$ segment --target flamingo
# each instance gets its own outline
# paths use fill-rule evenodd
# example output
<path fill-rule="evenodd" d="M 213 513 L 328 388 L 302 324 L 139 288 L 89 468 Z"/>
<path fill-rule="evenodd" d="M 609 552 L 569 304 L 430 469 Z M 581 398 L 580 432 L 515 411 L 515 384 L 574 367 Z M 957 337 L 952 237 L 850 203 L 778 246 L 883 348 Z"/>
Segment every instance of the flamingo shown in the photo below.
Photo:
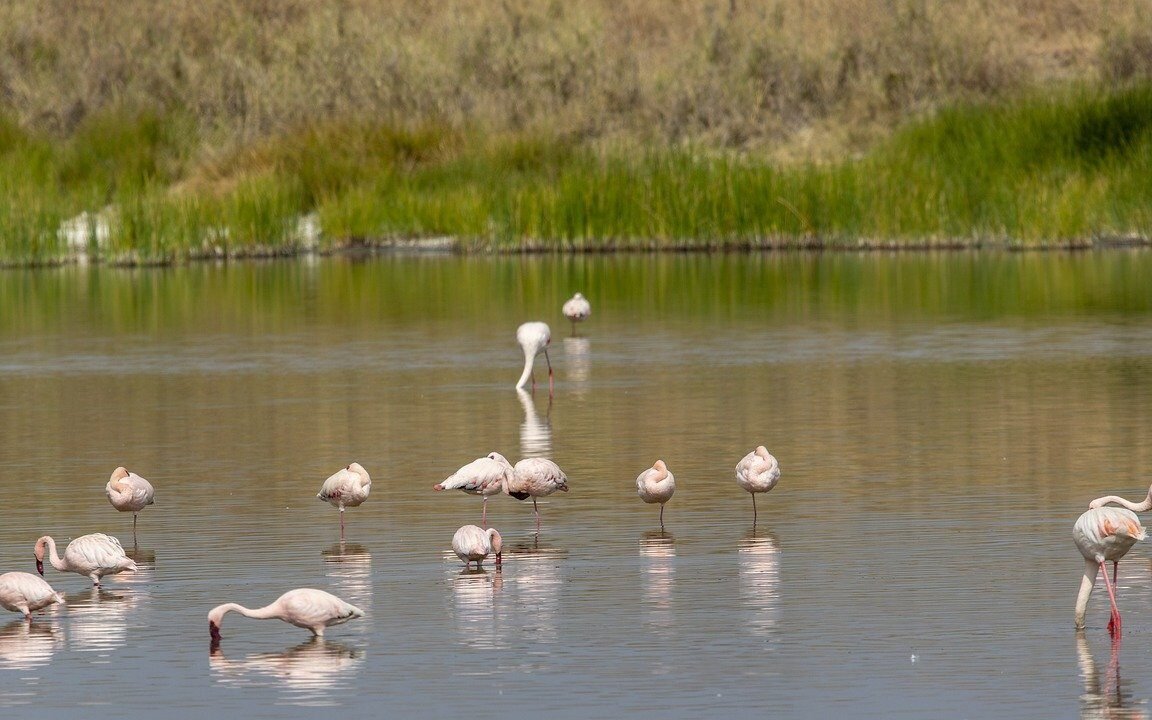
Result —
<path fill-rule="evenodd" d="M 360 464 L 354 462 L 325 479 L 317 498 L 339 508 L 341 528 L 341 539 L 345 534 L 344 513 L 346 507 L 356 507 L 363 503 L 368 497 L 371 486 L 371 479 L 368 473 Z"/>
<path fill-rule="evenodd" d="M 1152 508 L 1152 488 L 1151 486 L 1145 499 L 1138 503 L 1113 495 L 1105 496 L 1095 499 L 1089 503 L 1089 508 L 1097 508 L 1106 506 L 1112 503 L 1119 504 L 1128 509 L 1138 513 L 1147 511 Z M 1112 581 L 1115 586 L 1117 576 L 1118 562 L 1114 562 Z"/>
<path fill-rule="evenodd" d="M 64 603 L 64 596 L 57 592 L 44 580 L 39 576 L 24 572 L 8 572 L 0 575 L 0 605 L 8 610 L 22 613 L 27 621 L 32 619 L 32 612 L 40 610 L 54 603 Z"/>
<path fill-rule="evenodd" d="M 491 553 L 495 553 L 495 564 L 497 568 L 501 567 L 502 561 L 502 538 L 499 532 L 494 528 L 483 529 L 474 525 L 466 525 L 459 528 L 454 535 L 452 541 L 452 547 L 457 556 L 464 562 L 467 570 L 471 561 L 476 561 L 477 570 L 481 569 L 482 561 Z"/>
<path fill-rule="evenodd" d="M 536 387 L 533 372 L 534 359 L 536 355 L 543 352 L 548 364 L 549 378 L 549 396 L 553 395 L 553 372 L 547 350 L 550 343 L 551 334 L 549 326 L 543 322 L 528 322 L 519 326 L 517 333 L 517 339 L 523 350 L 525 358 L 525 363 L 523 372 L 516 386 L 518 388 L 525 388 L 531 379 L 533 392 Z"/>
<path fill-rule="evenodd" d="M 132 511 L 133 515 L 133 535 L 135 541 L 138 512 L 147 506 L 154 503 L 154 489 L 149 481 L 121 466 L 114 470 L 106 486 L 106 494 L 110 502 L 115 509 L 122 512 Z"/>
<path fill-rule="evenodd" d="M 497 452 L 492 452 L 485 457 L 477 459 L 458 469 L 455 473 L 432 487 L 437 491 L 459 489 L 469 494 L 483 496 L 482 525 L 486 528 L 486 505 L 489 496 L 502 492 L 513 472 L 513 467 L 504 456 Z"/>
<path fill-rule="evenodd" d="M 757 513 L 755 497 L 756 493 L 762 493 L 770 491 L 778 482 L 780 475 L 779 463 L 767 450 L 764 446 L 760 445 L 753 451 L 742 458 L 736 467 L 736 481 L 741 487 L 752 495 L 754 514 L 754 525 L 757 517 Z"/>
<path fill-rule="evenodd" d="M 220 630 L 223 617 L 226 613 L 234 611 L 253 619 L 279 619 L 296 626 L 310 630 L 314 636 L 322 637 L 326 627 L 341 624 L 350 620 L 363 617 L 364 613 L 361 609 L 323 590 L 308 588 L 298 588 L 286 592 L 272 603 L 261 608 L 251 609 L 235 603 L 226 603 L 213 608 L 208 615 L 210 634 L 213 644 L 219 643 L 221 636 Z"/>
<path fill-rule="evenodd" d="M 663 530 L 663 512 L 665 503 L 670 500 L 675 491 L 675 478 L 669 470 L 663 460 L 657 460 L 652 467 L 641 473 L 636 479 L 637 493 L 644 503 L 660 503 L 660 525 Z"/>
<path fill-rule="evenodd" d="M 1083 629 L 1086 610 L 1099 570 L 1106 561 L 1118 562 L 1136 542 L 1146 537 L 1146 530 L 1140 523 L 1138 516 L 1132 510 L 1112 507 L 1096 507 L 1088 510 L 1079 517 L 1073 528 L 1073 540 L 1085 560 L 1084 572 L 1075 608 L 1075 628 Z M 1114 638 L 1118 636 L 1121 628 L 1121 617 L 1116 603 L 1114 587 L 1105 569 L 1104 579 L 1111 601 L 1111 615 L 1108 627 L 1110 633 Z"/>
<path fill-rule="evenodd" d="M 58 557 L 56 543 L 52 537 L 45 535 L 37 540 L 34 551 L 38 574 L 44 575 L 43 561 L 46 547 L 48 548 L 51 565 L 56 569 L 63 572 L 74 572 L 91 578 L 94 586 L 99 588 L 101 578 L 105 575 L 116 574 L 127 570 L 133 572 L 137 570 L 136 563 L 126 555 L 120 542 L 117 538 L 101 533 L 94 533 L 77 537 L 67 545 L 63 558 Z"/>
<path fill-rule="evenodd" d="M 571 321 L 573 335 L 575 335 L 576 322 L 581 322 L 589 317 L 591 313 L 591 307 L 589 302 L 581 293 L 577 292 L 574 296 L 563 304 L 562 308 L 562 312 L 567 319 Z"/>
<path fill-rule="evenodd" d="M 544 458 L 525 458 L 516 463 L 513 469 L 512 477 L 506 484 L 506 493 L 520 501 L 532 496 L 536 523 L 536 533 L 540 531 L 540 518 L 536 498 L 547 496 L 558 490 L 568 493 L 567 477 L 555 462 Z"/>

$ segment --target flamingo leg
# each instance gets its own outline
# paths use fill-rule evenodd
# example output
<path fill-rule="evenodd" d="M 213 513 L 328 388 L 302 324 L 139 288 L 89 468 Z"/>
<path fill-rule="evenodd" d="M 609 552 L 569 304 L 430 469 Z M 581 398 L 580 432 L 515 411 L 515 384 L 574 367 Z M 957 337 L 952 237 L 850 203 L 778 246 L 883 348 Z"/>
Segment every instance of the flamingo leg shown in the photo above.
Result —
<path fill-rule="evenodd" d="M 1103 574 L 1106 587 L 1109 594 L 1111 605 L 1111 615 L 1108 627 L 1111 637 L 1117 638 L 1121 630 L 1121 619 L 1116 600 L 1113 585 L 1108 576 L 1106 569 L 1101 562 L 1101 569 L 1104 570 Z"/>
<path fill-rule="evenodd" d="M 341 540 L 344 540 L 345 534 L 345 528 L 344 515 L 345 509 L 342 505 L 339 509 L 340 513 L 340 532 Z"/>
<path fill-rule="evenodd" d="M 665 529 L 664 528 L 663 514 L 664 510 L 664 504 L 660 504 L 660 512 L 659 519 L 661 530 Z"/>
<path fill-rule="evenodd" d="M 754 526 L 757 520 L 757 509 L 755 497 L 755 493 L 752 493 L 753 506 L 754 512 Z"/>
<path fill-rule="evenodd" d="M 482 522 L 482 528 L 486 529 L 486 514 L 487 496 L 483 497 Z"/>
<path fill-rule="evenodd" d="M 549 397 L 551 398 L 553 395 L 554 386 L 553 373 L 553 369 L 550 363 L 550 359 L 548 353 L 547 348 L 545 348 L 544 353 L 548 367 L 549 387 Z"/>
<path fill-rule="evenodd" d="M 1113 563 L 1113 567 L 1112 582 L 1116 589 L 1118 594 L 1117 574 L 1118 568 L 1118 561 L 1114 560 Z"/>
<path fill-rule="evenodd" d="M 538 509 L 537 502 L 535 497 L 533 497 L 533 503 L 535 516 L 536 526 L 536 534 L 538 535 L 540 531 L 540 517 Z"/>

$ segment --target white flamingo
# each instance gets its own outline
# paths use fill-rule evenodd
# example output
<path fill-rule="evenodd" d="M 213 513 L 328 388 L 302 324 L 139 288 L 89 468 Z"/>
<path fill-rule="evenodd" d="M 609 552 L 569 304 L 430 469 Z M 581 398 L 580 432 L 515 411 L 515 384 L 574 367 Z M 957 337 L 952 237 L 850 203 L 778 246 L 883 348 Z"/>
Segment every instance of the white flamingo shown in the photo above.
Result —
<path fill-rule="evenodd" d="M 567 477 L 555 462 L 545 458 L 525 458 L 516 463 L 513 469 L 512 478 L 506 483 L 506 493 L 520 501 L 532 497 L 538 535 L 540 528 L 540 518 L 536 498 L 547 496 L 558 490 L 568 493 Z"/>
<path fill-rule="evenodd" d="M 1085 560 L 1084 572 L 1075 607 L 1075 628 L 1083 629 L 1088 601 L 1093 590 L 1098 573 L 1106 561 L 1118 562 L 1136 542 L 1146 537 L 1146 530 L 1140 523 L 1138 516 L 1131 510 L 1112 507 L 1096 507 L 1086 511 L 1077 520 L 1073 529 L 1073 539 Z M 1103 574 L 1106 588 L 1109 594 L 1111 605 L 1111 615 L 1108 627 L 1110 633 L 1114 638 L 1119 636 L 1121 625 L 1120 614 L 1116 603 L 1114 587 L 1105 568 Z"/>
<path fill-rule="evenodd" d="M 138 512 L 147 506 L 154 503 L 154 489 L 149 481 L 123 467 L 117 467 L 113 472 L 106 486 L 106 494 L 113 507 L 120 512 L 133 512 L 133 534 L 135 539 Z"/>
<path fill-rule="evenodd" d="M 443 481 L 433 486 L 436 491 L 459 489 L 466 493 L 483 496 L 482 525 L 486 528 L 486 505 L 489 496 L 502 492 L 513 474 L 513 466 L 499 452 L 492 452 L 485 457 L 476 459 L 462 467 Z"/>
<path fill-rule="evenodd" d="M 663 460 L 657 460 L 652 467 L 641 473 L 636 479 L 637 493 L 644 502 L 651 504 L 660 503 L 660 525 L 663 530 L 663 512 L 665 503 L 670 500 L 675 491 L 675 479 Z"/>
<path fill-rule="evenodd" d="M 575 333 L 576 323 L 581 322 L 588 318 L 591 313 L 591 307 L 589 302 L 581 293 L 577 292 L 574 296 L 563 304 L 562 308 L 562 312 L 567 319 L 571 322 L 573 335 Z"/>
<path fill-rule="evenodd" d="M 1140 502 L 1134 502 L 1118 496 L 1113 495 L 1105 496 L 1095 499 L 1089 503 L 1089 509 L 1104 507 L 1110 504 L 1117 504 L 1137 513 L 1145 512 L 1152 508 L 1152 487 L 1150 487 L 1147 496 Z M 1113 562 L 1113 570 L 1112 581 L 1114 585 L 1116 581 L 1118 562 Z"/>
<path fill-rule="evenodd" d="M 56 603 L 64 603 L 63 595 L 56 592 L 42 577 L 24 572 L 8 572 L 0 575 L 0 605 L 8 610 L 22 613 L 27 620 L 32 620 L 32 612 L 37 611 Z"/>
<path fill-rule="evenodd" d="M 757 513 L 755 497 L 756 493 L 764 493 L 770 491 L 777 483 L 780 477 L 780 465 L 762 444 L 740 460 L 735 469 L 737 484 L 752 495 L 754 511 L 754 525 L 757 517 Z"/>
<path fill-rule="evenodd" d="M 317 498 L 338 508 L 340 513 L 341 537 L 343 539 L 345 530 L 344 517 L 345 508 L 359 506 L 368 498 L 371 486 L 371 479 L 368 473 L 359 463 L 354 462 L 325 479 Z"/>
<path fill-rule="evenodd" d="M 50 563 L 56 570 L 64 572 L 74 572 L 89 577 L 95 586 L 99 587 L 102 576 L 115 574 L 125 571 L 135 572 L 137 568 L 136 563 L 126 555 L 120 542 L 117 538 L 101 533 L 94 533 L 77 537 L 69 543 L 65 550 L 63 558 L 58 557 L 56 543 L 52 537 L 45 535 L 37 540 L 34 551 L 37 570 L 40 575 L 44 574 L 43 562 L 46 548 L 48 548 Z"/>
<path fill-rule="evenodd" d="M 547 350 L 550 343 L 551 335 L 549 326 L 543 322 L 528 322 L 519 326 L 517 333 L 517 339 L 523 350 L 525 358 L 525 363 L 522 375 L 516 385 L 517 389 L 527 387 L 530 381 L 534 392 L 535 385 L 533 366 L 536 355 L 543 352 L 548 365 L 549 383 L 549 396 L 553 394 L 553 372 Z"/>
<path fill-rule="evenodd" d="M 325 628 L 365 616 L 364 612 L 359 608 L 323 590 L 308 588 L 299 588 L 286 592 L 272 603 L 261 608 L 251 609 L 235 603 L 226 603 L 213 608 L 208 615 L 212 643 L 218 643 L 221 637 L 220 630 L 224 614 L 234 611 L 253 619 L 278 619 L 293 625 L 310 630 L 316 636 L 323 637 Z"/>
<path fill-rule="evenodd" d="M 484 529 L 474 525 L 466 525 L 459 528 L 454 535 L 452 541 L 452 549 L 465 564 L 466 569 L 471 561 L 475 561 L 478 571 L 481 567 L 482 561 L 491 553 L 495 553 L 495 564 L 498 569 L 502 563 L 502 538 L 499 532 L 494 528 Z"/>

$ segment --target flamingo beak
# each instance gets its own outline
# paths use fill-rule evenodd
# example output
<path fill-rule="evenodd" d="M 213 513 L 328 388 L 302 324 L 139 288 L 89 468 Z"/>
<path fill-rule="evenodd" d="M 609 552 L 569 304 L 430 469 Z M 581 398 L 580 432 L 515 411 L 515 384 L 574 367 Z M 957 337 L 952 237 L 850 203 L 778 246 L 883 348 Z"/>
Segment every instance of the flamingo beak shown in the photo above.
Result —
<path fill-rule="evenodd" d="M 44 574 L 43 564 L 42 560 L 38 559 L 36 561 L 36 567 L 39 575 L 43 576 Z"/>
<path fill-rule="evenodd" d="M 495 566 L 498 568 L 502 566 L 502 556 L 500 552 L 497 552 L 495 556 Z"/>
<path fill-rule="evenodd" d="M 213 643 L 219 643 L 221 639 L 221 635 L 220 631 L 219 626 L 214 623 L 210 621 L 209 623 L 210 629 L 210 636 Z"/>

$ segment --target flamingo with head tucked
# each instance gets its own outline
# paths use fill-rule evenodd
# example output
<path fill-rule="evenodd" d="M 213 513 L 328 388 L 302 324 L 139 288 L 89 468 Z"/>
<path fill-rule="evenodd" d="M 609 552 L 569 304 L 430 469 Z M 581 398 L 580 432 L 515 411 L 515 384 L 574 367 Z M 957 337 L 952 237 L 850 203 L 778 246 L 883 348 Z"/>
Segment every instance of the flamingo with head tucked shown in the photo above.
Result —
<path fill-rule="evenodd" d="M 637 493 L 644 502 L 651 504 L 660 503 L 660 527 L 664 529 L 663 512 L 665 503 L 670 500 L 675 491 L 675 478 L 669 470 L 663 460 L 657 460 L 652 467 L 641 473 L 636 479 Z"/>
<path fill-rule="evenodd" d="M 138 512 L 154 502 L 154 489 L 149 481 L 123 467 L 116 467 L 106 485 L 106 494 L 113 507 L 120 512 L 133 512 L 133 535 L 135 540 L 136 533 Z"/>
<path fill-rule="evenodd" d="M 0 575 L 0 605 L 8 610 L 22 613 L 27 621 L 32 619 L 32 613 L 56 603 L 64 603 L 64 595 L 56 592 L 42 577 L 24 572 L 9 572 Z"/>
<path fill-rule="evenodd" d="M 465 525 L 458 529 L 452 538 L 452 547 L 457 556 L 465 563 L 465 569 L 469 567 L 470 562 L 475 561 L 477 570 L 481 569 L 482 562 L 489 554 L 495 553 L 495 566 L 500 569 L 502 562 L 502 538 L 499 532 L 494 528 L 483 529 L 474 525 Z"/>
<path fill-rule="evenodd" d="M 590 302 L 578 291 L 574 296 L 563 304 L 562 308 L 562 312 L 567 319 L 569 319 L 572 325 L 572 332 L 575 336 L 577 322 L 582 322 L 590 316 L 591 312 Z"/>
<path fill-rule="evenodd" d="M 780 477 L 780 465 L 762 444 L 753 451 L 744 456 L 737 465 L 735 471 L 737 483 L 752 495 L 754 512 L 754 525 L 757 517 L 756 501 L 755 497 L 757 493 L 764 493 L 770 491 L 777 483 Z"/>
<path fill-rule="evenodd" d="M 226 603 L 213 608 L 208 615 L 212 644 L 219 643 L 221 636 L 220 630 L 223 617 L 226 613 L 235 611 L 247 617 L 258 619 L 278 619 L 293 625 L 310 630 L 315 636 L 322 637 L 326 627 L 337 625 L 364 616 L 364 611 L 323 590 L 308 588 L 301 588 L 287 591 L 272 603 L 261 608 L 251 609 L 236 603 Z"/>
<path fill-rule="evenodd" d="M 359 463 L 354 462 L 325 479 L 317 498 L 338 508 L 340 513 L 341 533 L 343 539 L 345 532 L 344 516 L 345 508 L 359 506 L 368 498 L 371 486 L 371 479 L 368 473 Z"/>
<path fill-rule="evenodd" d="M 550 343 L 551 334 L 549 326 L 543 322 L 528 322 L 519 326 L 517 333 L 517 339 L 524 353 L 525 361 L 523 372 L 516 385 L 517 388 L 524 388 L 528 386 L 530 381 L 533 392 L 535 388 L 533 368 L 536 355 L 543 353 L 548 364 L 549 390 L 550 398 L 553 393 L 553 372 L 547 350 Z"/>
<path fill-rule="evenodd" d="M 482 525 L 486 528 L 486 505 L 489 496 L 503 492 L 513 472 L 513 466 L 499 452 L 493 452 L 485 457 L 477 459 L 460 468 L 442 482 L 432 486 L 437 491 L 460 489 L 466 493 L 483 496 Z"/>
<path fill-rule="evenodd" d="M 136 563 L 126 555 L 121 543 L 117 538 L 101 533 L 94 533 L 77 537 L 68 544 L 62 558 L 57 554 L 56 543 L 52 537 L 45 535 L 37 540 L 34 550 L 37 570 L 40 575 L 44 574 L 43 563 L 46 547 L 48 552 L 51 565 L 57 570 L 65 572 L 73 572 L 90 577 L 94 586 L 99 587 L 102 576 L 115 574 L 125 571 L 135 572 L 137 568 Z"/>
<path fill-rule="evenodd" d="M 520 501 L 532 497 L 538 535 L 540 528 L 540 518 L 536 498 L 547 496 L 558 490 L 565 492 L 569 491 L 566 475 L 555 462 L 544 458 L 526 458 L 521 460 L 514 466 L 511 479 L 506 484 L 506 493 Z"/>
<path fill-rule="evenodd" d="M 1124 508 L 1106 507 L 1096 507 L 1088 510 L 1079 517 L 1073 528 L 1073 539 L 1085 560 L 1085 567 L 1075 609 L 1075 628 L 1083 629 L 1087 605 L 1100 569 L 1106 561 L 1118 562 L 1136 542 L 1146 537 L 1146 531 L 1133 511 Z M 1103 574 L 1111 605 L 1111 615 L 1108 628 L 1113 638 L 1118 637 L 1121 629 L 1121 618 L 1116 601 L 1114 588 L 1105 569 Z"/>

